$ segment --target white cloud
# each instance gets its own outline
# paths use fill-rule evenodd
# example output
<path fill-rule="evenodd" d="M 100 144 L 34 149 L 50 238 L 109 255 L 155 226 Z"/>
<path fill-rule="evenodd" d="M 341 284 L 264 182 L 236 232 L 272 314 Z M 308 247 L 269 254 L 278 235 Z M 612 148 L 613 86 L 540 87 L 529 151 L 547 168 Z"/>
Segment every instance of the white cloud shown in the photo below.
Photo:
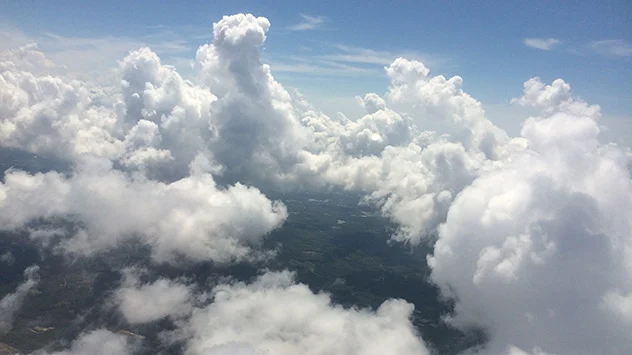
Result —
<path fill-rule="evenodd" d="M 219 285 L 213 289 L 214 300 L 209 306 L 195 310 L 190 320 L 183 325 L 183 334 L 188 338 L 186 354 L 304 354 L 308 355 L 341 354 L 429 354 L 421 339 L 417 335 L 410 319 L 414 306 L 402 300 L 387 300 L 377 310 L 346 308 L 333 304 L 328 294 L 315 294 L 305 285 L 295 283 L 291 272 L 267 272 L 251 284 L 237 283 Z"/>
<path fill-rule="evenodd" d="M 630 274 L 632 190 L 624 152 L 616 146 L 603 146 L 597 141 L 599 109 L 571 96 L 569 86 L 559 79 L 549 86 L 534 78 L 525 84 L 525 95 L 518 101 L 542 105 L 542 115 L 524 121 L 520 139 L 525 139 L 526 149 L 515 152 L 476 179 L 456 198 L 439 230 L 439 237 L 429 262 L 432 268 L 431 278 L 441 287 L 444 294 L 453 296 L 457 301 L 452 323 L 459 326 L 475 324 L 487 328 L 491 339 L 486 353 L 495 354 L 510 346 L 559 354 L 628 353 L 632 348 L 629 336 L 630 324 L 625 322 L 627 307 L 605 307 L 620 295 L 632 289 Z M 622 316 L 613 319 L 611 312 Z"/>
<path fill-rule="evenodd" d="M 525 38 L 523 42 L 526 46 L 537 49 L 542 50 L 549 51 L 553 49 L 561 43 L 561 41 L 557 39 L 553 38 Z"/>
<path fill-rule="evenodd" d="M 97 354 L 120 355 L 130 355 L 134 353 L 137 348 L 134 342 L 130 340 L 128 336 L 121 334 L 114 333 L 105 329 L 100 329 L 88 332 L 80 335 L 77 339 L 73 341 L 70 348 L 66 350 L 52 352 L 48 352 L 43 350 L 35 351 L 30 355 L 90 355 Z"/>
<path fill-rule="evenodd" d="M 305 59 L 307 60 L 293 61 L 284 60 L 280 61 L 273 61 L 268 64 L 275 73 L 295 73 L 313 76 L 338 76 L 353 77 L 378 76 L 382 75 L 380 71 L 369 68 L 363 68 L 355 66 L 336 63 L 337 62 L 322 62 L 317 60 L 311 61 L 313 60 Z"/>
<path fill-rule="evenodd" d="M 5 176 L 5 182 L 0 185 L 0 219 L 4 229 L 20 227 L 35 218 L 67 217 L 80 223 L 78 232 L 59 246 L 67 252 L 82 255 L 90 255 L 98 251 L 115 247 L 125 239 L 137 238 L 151 246 L 156 261 L 177 262 L 182 256 L 191 261 L 212 260 L 218 262 L 228 262 L 262 257 L 251 247 L 259 244 L 262 236 L 281 225 L 287 215 L 286 207 L 279 202 L 272 202 L 256 189 L 239 184 L 225 188 L 218 188 L 209 174 L 192 170 L 192 175 L 170 183 L 159 182 L 114 170 L 108 162 L 98 160 L 81 162 L 70 178 L 55 172 L 31 175 L 20 171 L 10 171 Z M 39 201 L 35 206 L 31 201 Z"/>
<path fill-rule="evenodd" d="M 12 49 L 32 43 L 36 43 L 47 55 L 52 61 L 74 73 L 89 77 L 93 80 L 99 80 L 107 70 L 115 66 L 118 60 L 126 55 L 129 51 L 148 46 L 169 60 L 172 58 L 193 52 L 195 48 L 189 44 L 187 36 L 176 34 L 166 31 L 154 32 L 142 37 L 112 36 L 90 37 L 64 36 L 49 32 L 36 35 L 29 35 L 18 29 L 14 28 L 0 27 L 0 51 Z"/>
<path fill-rule="evenodd" d="M 559 79 L 547 85 L 536 77 L 525 82 L 524 95 L 512 102 L 541 111 L 524 122 L 519 137 L 511 138 L 487 118 L 482 104 L 463 90 L 463 78 L 435 75 L 420 61 L 397 58 L 384 68 L 391 83 L 385 96 L 370 94 L 356 99 L 365 112 L 357 119 L 327 117 L 298 94 L 290 95 L 273 77 L 270 67 L 262 63 L 260 50 L 272 24 L 265 18 L 241 14 L 224 17 L 213 26 L 213 41 L 197 49 L 195 65 L 200 72 L 194 83 L 186 80 L 147 47 L 133 52 L 120 62 L 114 87 L 72 79 L 32 46 L 3 54 L 0 64 L 0 145 L 63 157 L 75 165 L 71 173 L 30 174 L 10 170 L 0 186 L 0 221 L 3 228 L 19 228 L 36 218 L 67 217 L 79 222 L 79 231 L 59 246 L 68 252 L 86 254 L 116 246 L 122 239 L 137 238 L 151 247 L 155 261 L 204 260 L 227 262 L 266 256 L 258 247 L 264 235 L 280 225 L 288 215 L 283 205 L 266 198 L 258 189 L 235 182 L 282 189 L 333 185 L 362 192 L 399 226 L 393 239 L 415 244 L 435 233 L 437 239 L 431 259 L 432 279 L 447 297 L 455 297 L 456 307 L 449 320 L 455 327 L 483 326 L 491 337 L 486 353 L 534 354 L 631 353 L 629 297 L 632 291 L 630 154 L 616 145 L 603 145 L 598 141 L 600 108 L 573 97 L 569 83 Z M 279 353 L 422 353 L 426 350 L 410 324 L 411 304 L 389 300 L 376 311 L 348 309 L 333 305 L 328 295 L 313 293 L 286 273 L 268 273 L 252 284 L 225 284 L 214 289 L 215 301 L 179 323 L 191 354 L 205 351 L 254 353 L 270 349 Z M 170 315 L 165 309 L 185 305 L 180 318 L 189 313 L 187 291 L 165 280 L 145 286 L 135 282 L 128 288 L 132 300 L 162 290 L 177 297 L 156 300 L 156 312 L 127 312 L 131 321 L 148 321 Z M 437 126 L 445 129 L 438 133 L 424 129 Z M 556 45 L 545 41 L 542 50 Z M 350 63 L 358 58 L 336 58 Z"/>
<path fill-rule="evenodd" d="M 326 21 L 326 18 L 322 16 L 311 16 L 304 14 L 300 14 L 303 20 L 299 23 L 289 27 L 290 30 L 298 31 L 313 30 L 321 28 Z"/>
<path fill-rule="evenodd" d="M 605 40 L 593 41 L 588 44 L 589 48 L 599 54 L 607 56 L 618 57 L 628 57 L 632 56 L 632 44 L 624 40 L 618 39 L 613 40 Z"/>
<path fill-rule="evenodd" d="M 176 318 L 188 315 L 191 311 L 193 306 L 193 292 L 192 287 L 187 285 L 166 279 L 159 279 L 150 283 L 142 284 L 139 278 L 139 271 L 129 269 L 124 271 L 124 280 L 122 285 L 115 293 L 113 300 L 129 323 L 145 323 L 152 322 L 167 317 Z"/>
<path fill-rule="evenodd" d="M 39 282 L 38 270 L 39 270 L 38 266 L 31 266 L 24 271 L 25 281 L 19 285 L 15 291 L 4 296 L 0 301 L 0 334 L 8 333 L 12 329 L 15 316 L 22 306 L 27 295 Z"/>
<path fill-rule="evenodd" d="M 182 79 L 172 67 L 162 65 L 157 55 L 146 48 L 133 52 L 120 62 L 118 73 L 122 78 L 120 87 L 102 87 L 56 74 L 51 76 L 47 59 L 34 46 L 3 54 L 2 89 L 3 99 L 0 135 L 4 146 L 16 147 L 38 153 L 55 155 L 77 162 L 75 172 L 69 177 L 54 173 L 34 175 L 18 172 L 9 172 L 2 187 L 1 206 L 6 228 L 16 228 L 38 217 L 77 217 L 84 227 L 61 247 L 68 252 L 90 254 L 101 249 L 115 247 L 122 239 L 139 237 L 152 246 L 156 260 L 174 261 L 183 256 L 196 260 L 232 261 L 255 258 L 252 247 L 260 242 L 260 237 L 281 224 L 287 215 L 283 204 L 269 201 L 256 189 L 239 184 L 226 188 L 217 187 L 211 173 L 225 172 L 225 177 L 237 180 L 251 173 L 262 179 L 282 179 L 291 162 L 297 159 L 301 129 L 286 101 L 290 97 L 271 77 L 267 68 L 259 62 L 257 46 L 263 42 L 269 24 L 265 18 L 241 15 L 224 19 L 216 24 L 214 45 L 200 48 L 199 64 L 206 78 L 224 78 L 220 85 L 210 82 L 219 99 L 206 87 L 194 85 Z M 31 193 L 43 193 L 38 199 L 49 198 L 51 205 L 34 208 L 22 198 Z M 228 63 L 242 64 L 244 51 L 250 51 L 251 59 L 243 69 Z M 284 150 L 279 149 L 276 133 L 287 139 Z M 112 169 L 113 162 L 119 163 L 125 170 Z M 153 198 L 151 205 L 166 214 L 145 207 Z M 106 216 L 117 219 L 117 224 L 110 224 Z M 247 76 L 250 71 L 257 74 L 254 81 Z M 247 135 L 243 127 L 254 127 Z M 85 159 L 86 154 L 101 157 Z M 213 62 L 216 54 L 221 62 Z M 268 149 L 260 149 L 263 143 Z"/>
<path fill-rule="evenodd" d="M 447 58 L 436 55 L 411 51 L 378 51 L 373 49 L 337 44 L 324 46 L 325 53 L 310 50 L 310 54 L 294 55 L 270 55 L 269 64 L 275 73 L 289 72 L 309 76 L 344 76 L 365 77 L 370 76 L 383 77 L 383 67 L 392 63 L 395 58 L 402 57 L 418 60 L 438 66 L 447 62 Z"/>

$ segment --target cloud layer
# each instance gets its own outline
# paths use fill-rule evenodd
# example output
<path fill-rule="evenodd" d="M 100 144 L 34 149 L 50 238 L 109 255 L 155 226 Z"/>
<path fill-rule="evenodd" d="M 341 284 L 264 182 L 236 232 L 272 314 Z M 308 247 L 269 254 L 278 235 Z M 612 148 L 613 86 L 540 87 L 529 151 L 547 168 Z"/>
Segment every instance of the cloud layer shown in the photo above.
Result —
<path fill-rule="evenodd" d="M 289 213 L 281 202 L 271 201 L 257 188 L 283 190 L 333 186 L 361 192 L 399 227 L 392 239 L 411 244 L 434 242 L 428 261 L 432 270 L 430 278 L 455 305 L 455 312 L 445 318 L 451 325 L 465 329 L 472 325 L 487 329 L 490 341 L 481 353 L 623 354 L 632 352 L 632 278 L 632 194 L 629 152 L 613 144 L 603 145 L 598 141 L 600 108 L 573 96 L 570 85 L 560 78 L 547 85 L 536 77 L 525 82 L 523 95 L 512 102 L 537 108 L 541 113 L 524 121 L 520 137 L 510 137 L 486 118 L 482 104 L 463 90 L 463 78 L 435 75 L 421 62 L 400 57 L 384 68 L 391 83 L 383 96 L 371 92 L 357 99 L 366 114 L 356 119 L 326 117 L 297 93 L 289 94 L 259 57 L 271 24 L 266 18 L 242 14 L 226 16 L 213 25 L 213 41 L 198 48 L 195 65 L 200 74 L 194 82 L 186 81 L 147 47 L 132 52 L 119 63 L 116 86 L 103 86 L 70 78 L 33 45 L 3 53 L 0 59 L 0 145 L 60 157 L 72 163 L 72 171 L 32 174 L 10 169 L 0 185 L 0 219 L 3 229 L 32 228 L 34 237 L 63 233 L 56 247 L 68 253 L 87 255 L 116 247 L 122 241 L 134 238 L 150 246 L 155 262 L 212 261 L 223 263 L 264 258 L 268 254 L 258 248 L 264 235 L 281 225 Z M 315 293 L 294 281 L 291 274 L 269 272 L 250 284 L 228 283 L 213 288 L 213 302 L 203 307 L 194 306 L 188 285 L 165 279 L 146 285 L 129 275 L 116 297 L 121 312 L 132 323 L 151 322 L 168 316 L 178 320 L 180 330 L 171 336 L 185 342 L 188 353 L 335 353 L 423 353 L 428 351 L 410 323 L 412 305 L 400 300 L 388 300 L 376 311 L 341 308 L 332 304 L 328 295 Z M 71 232 L 44 233 L 32 222 L 64 217 L 76 223 Z M 103 338 L 118 344 L 117 337 L 99 333 L 78 339 L 77 344 Z M 551 39 L 524 42 L 547 51 L 559 42 Z M 425 130 L 427 126 L 445 128 L 445 133 Z M 141 299 L 147 299 L 149 308 L 137 306 Z"/>

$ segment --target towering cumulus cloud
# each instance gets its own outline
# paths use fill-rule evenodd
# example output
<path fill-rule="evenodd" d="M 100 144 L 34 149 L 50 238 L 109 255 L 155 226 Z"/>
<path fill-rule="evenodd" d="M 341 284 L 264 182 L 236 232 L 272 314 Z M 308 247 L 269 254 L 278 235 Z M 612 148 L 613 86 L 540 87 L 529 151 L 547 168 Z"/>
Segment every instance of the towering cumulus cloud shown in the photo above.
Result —
<path fill-rule="evenodd" d="M 282 225 L 289 213 L 281 202 L 269 200 L 260 190 L 337 187 L 360 192 L 399 227 L 391 239 L 409 244 L 433 243 L 430 279 L 456 307 L 445 319 L 452 326 L 466 329 L 473 326 L 485 329 L 489 342 L 475 352 L 486 354 L 632 354 L 632 198 L 630 150 L 599 141 L 600 108 L 573 97 L 570 85 L 559 78 L 549 85 L 534 77 L 524 84 L 524 94 L 512 103 L 534 107 L 541 113 L 524 121 L 520 136 L 512 138 L 486 118 L 482 104 L 463 90 L 463 78 L 433 75 L 422 62 L 398 58 L 384 69 L 391 83 L 383 96 L 372 92 L 356 99 L 366 113 L 357 119 L 330 118 L 311 106 L 299 93 L 289 94 L 274 78 L 259 54 L 271 26 L 267 18 L 238 14 L 213 23 L 213 41 L 198 48 L 194 64 L 200 74 L 193 82 L 184 79 L 147 47 L 132 52 L 119 62 L 113 86 L 71 79 L 32 44 L 0 55 L 0 145 L 63 159 L 72 165 L 71 171 L 31 173 L 8 169 L 0 186 L 0 228 L 30 230 L 33 238 L 54 242 L 59 251 L 87 256 L 135 238 L 150 247 L 155 262 L 210 261 L 225 263 L 260 259 L 269 255 L 260 248 L 263 236 Z M 146 323 L 168 318 L 176 325 L 168 340 L 182 343 L 189 354 L 423 354 L 429 352 L 411 324 L 412 305 L 402 300 L 387 300 L 376 310 L 347 309 L 333 304 L 328 294 L 314 293 L 285 271 L 266 273 L 251 283 L 225 282 L 202 292 L 196 286 L 162 278 L 146 285 L 130 272 L 112 299 L 130 324 Z M 103 342 L 120 354 L 131 349 L 123 338 L 104 330 L 82 335 L 67 353 Z M 65 232 L 54 223 L 62 218 L 75 223 Z M 426 127 L 443 127 L 445 132 L 430 131 Z"/>
<path fill-rule="evenodd" d="M 3 98 L 0 132 L 2 144 L 46 155 L 56 155 L 73 162 L 75 167 L 70 176 L 53 172 L 33 175 L 19 171 L 7 171 L 0 189 L 0 218 L 3 228 L 17 228 L 41 217 L 48 218 L 67 217 L 78 223 L 78 231 L 61 245 L 64 250 L 85 255 L 117 246 L 123 239 L 138 238 L 150 245 L 156 261 L 173 261 L 180 257 L 191 260 L 209 260 L 224 262 L 259 257 L 252 247 L 258 245 L 262 236 L 281 225 L 288 213 L 282 203 L 270 201 L 256 189 L 238 183 L 230 186 L 217 186 L 211 173 L 227 165 L 217 163 L 207 144 L 217 135 L 217 119 L 211 120 L 211 106 L 218 99 L 207 89 L 185 82 L 173 68 L 161 64 L 159 58 L 147 48 L 135 51 L 120 62 L 121 88 L 94 88 L 91 84 L 56 76 L 39 74 L 50 66 L 33 45 L 3 54 L 1 90 Z M 23 67 L 39 69 L 27 72 Z"/>
<path fill-rule="evenodd" d="M 300 123 L 291 104 L 291 97 L 279 83 L 275 81 L 270 72 L 269 66 L 262 64 L 260 59 L 259 48 L 264 43 L 270 24 L 266 18 L 240 14 L 226 17 L 213 25 L 213 43 L 199 47 L 196 56 L 196 64 L 200 71 L 201 78 L 220 99 L 211 108 L 211 119 L 214 135 L 208 142 L 208 146 L 214 158 L 225 167 L 224 174 L 227 179 L 279 183 L 294 178 L 288 175 L 303 158 L 301 152 L 308 143 L 308 132 Z"/>
<path fill-rule="evenodd" d="M 545 86 L 536 78 L 525 83 L 525 94 L 518 102 L 541 107 L 543 116 L 529 118 L 524 124 L 521 134 L 527 146 L 480 176 L 457 197 L 440 228 L 434 254 L 430 259 L 433 280 L 448 294 L 457 298 L 457 310 L 452 322 L 457 325 L 480 324 L 488 327 L 491 337 L 489 353 L 497 353 L 512 347 L 558 354 L 623 354 L 632 351 L 630 314 L 628 306 L 631 288 L 632 186 L 624 152 L 614 146 L 603 146 L 597 141 L 599 108 L 570 97 L 570 86 L 561 80 Z"/>

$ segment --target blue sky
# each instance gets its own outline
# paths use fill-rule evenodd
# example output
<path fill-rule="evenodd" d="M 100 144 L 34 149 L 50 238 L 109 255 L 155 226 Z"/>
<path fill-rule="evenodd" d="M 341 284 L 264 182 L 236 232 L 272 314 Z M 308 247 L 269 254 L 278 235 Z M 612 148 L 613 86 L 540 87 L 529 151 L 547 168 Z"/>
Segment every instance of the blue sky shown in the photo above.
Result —
<path fill-rule="evenodd" d="M 305 3 L 292 1 L 192 1 L 182 2 L 160 1 L 6 1 L 0 0 L 0 30 L 0 44 L 4 47 L 17 43 L 35 40 L 45 52 L 59 53 L 52 59 L 74 61 L 82 68 L 92 65 L 115 65 L 115 61 L 135 46 L 149 45 L 168 63 L 185 68 L 198 46 L 211 39 L 212 23 L 225 14 L 248 12 L 268 18 L 272 24 L 264 50 L 264 60 L 272 66 L 275 77 L 288 87 L 296 87 L 325 111 L 345 109 L 355 96 L 370 92 L 383 93 L 388 85 L 382 67 L 399 55 L 423 60 L 432 73 L 463 76 L 465 90 L 487 105 L 489 111 L 506 104 L 512 98 L 520 95 L 523 81 L 538 75 L 547 83 L 560 76 L 571 84 L 575 93 L 590 102 L 601 104 L 605 115 L 632 120 L 632 1 L 577 1 L 569 2 L 533 1 L 503 1 L 479 3 L 466 1 L 438 2 L 401 1 L 394 3 L 386 1 L 322 1 Z"/>

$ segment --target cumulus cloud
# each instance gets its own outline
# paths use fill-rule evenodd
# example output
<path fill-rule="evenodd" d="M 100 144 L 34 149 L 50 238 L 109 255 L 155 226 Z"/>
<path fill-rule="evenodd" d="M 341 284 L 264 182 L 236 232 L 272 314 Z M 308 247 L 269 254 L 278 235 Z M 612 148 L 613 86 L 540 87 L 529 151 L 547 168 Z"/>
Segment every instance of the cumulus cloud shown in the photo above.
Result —
<path fill-rule="evenodd" d="M 486 118 L 481 104 L 461 89 L 462 79 L 457 76 L 447 79 L 441 75 L 431 76 L 429 70 L 420 62 L 399 58 L 385 69 L 392 82 L 385 100 L 374 94 L 367 94 L 365 98 L 357 98 L 368 114 L 356 121 L 346 119 L 335 121 L 307 107 L 302 113 L 303 123 L 313 131 L 318 143 L 326 152 L 311 157 L 310 163 L 326 182 L 350 189 L 368 192 L 367 199 L 381 208 L 384 214 L 401 226 L 393 238 L 416 244 L 433 232 L 437 225 L 443 221 L 453 198 L 493 161 L 519 147 L 521 142 L 510 142 L 506 134 Z M 439 136 L 434 132 L 422 130 L 427 122 L 440 122 L 450 128 L 450 134 Z M 407 115 L 401 115 L 389 108 L 387 102 L 408 105 L 413 110 Z"/>
<path fill-rule="evenodd" d="M 527 146 L 480 176 L 456 198 L 439 230 L 439 237 L 429 261 L 432 268 L 432 278 L 445 293 L 457 299 L 456 312 L 450 322 L 461 326 L 475 324 L 487 327 L 491 337 L 488 353 L 498 353 L 510 346 L 522 349 L 536 349 L 557 354 L 587 354 L 602 353 L 623 354 L 632 350 L 632 343 L 629 338 L 630 324 L 625 321 L 628 314 L 625 299 L 632 286 L 630 274 L 632 187 L 624 152 L 614 145 L 603 146 L 597 141 L 599 109 L 570 96 L 570 86 L 559 79 L 551 85 L 542 85 L 537 78 L 525 83 L 525 95 L 518 101 L 542 105 L 542 116 L 530 118 L 523 125 L 521 135 Z"/>
<path fill-rule="evenodd" d="M 32 355 L 87 355 L 100 354 L 123 355 L 133 354 L 137 347 L 134 341 L 131 341 L 127 335 L 115 333 L 105 329 L 100 329 L 81 334 L 77 339 L 73 341 L 70 348 L 66 350 L 51 352 L 41 350 L 33 352 Z"/>
<path fill-rule="evenodd" d="M 560 78 L 547 85 L 536 77 L 525 82 L 523 95 L 512 103 L 537 108 L 541 113 L 524 121 L 520 136 L 513 139 L 487 119 L 482 104 L 463 90 L 463 78 L 433 75 L 423 62 L 399 58 L 384 68 L 390 84 L 385 95 L 370 93 L 357 99 L 365 114 L 356 119 L 328 117 L 277 82 L 259 55 L 271 25 L 266 18 L 242 14 L 226 16 L 213 25 L 213 41 L 198 48 L 195 63 L 200 75 L 195 82 L 186 81 L 147 47 L 132 52 L 118 64 L 118 84 L 106 87 L 65 77 L 32 45 L 0 56 L 0 145 L 61 157 L 73 163 L 73 171 L 31 174 L 11 169 L 0 186 L 0 221 L 3 228 L 21 228 L 36 219 L 69 218 L 77 227 L 58 247 L 67 252 L 86 256 L 134 237 L 150 246 L 155 261 L 208 260 L 223 262 L 257 259 L 265 255 L 258 247 L 264 235 L 282 224 L 288 214 L 282 203 L 271 201 L 253 186 L 280 189 L 333 186 L 361 192 L 399 227 L 392 239 L 413 244 L 436 238 L 430 261 L 431 279 L 456 306 L 447 320 L 456 327 L 480 326 L 487 330 L 490 340 L 483 352 L 493 354 L 555 354 L 630 353 L 632 274 L 630 152 L 598 141 L 600 108 L 573 96 L 570 85 Z M 122 311 L 131 323 L 148 322 L 172 315 L 178 322 L 189 353 L 382 353 L 423 353 L 427 351 L 409 321 L 413 306 L 397 299 L 385 302 L 377 311 L 346 309 L 333 305 L 327 294 L 315 294 L 284 272 L 266 274 L 250 284 L 228 283 L 214 288 L 212 304 L 196 309 L 187 286 L 164 279 L 145 285 L 130 276 L 116 296 Z M 543 39 L 524 43 L 547 51 L 559 43 L 556 39 Z M 426 131 L 439 121 L 446 132 Z M 144 298 L 151 309 L 133 306 Z M 41 231 L 31 237 L 47 238 Z"/>
<path fill-rule="evenodd" d="M 553 38 L 525 38 L 523 42 L 526 46 L 537 49 L 541 50 L 550 51 L 561 43 L 561 41 L 557 39 Z"/>
<path fill-rule="evenodd" d="M 191 312 L 193 305 L 193 292 L 192 287 L 187 285 L 170 280 L 162 278 L 150 283 L 141 283 L 137 270 L 131 270 L 129 269 L 124 272 L 124 281 L 120 288 L 115 292 L 114 301 L 123 315 L 129 323 L 145 323 L 152 322 L 167 317 L 176 318 L 184 316 Z"/>
<path fill-rule="evenodd" d="M 31 266 L 24 271 L 24 275 L 26 279 L 23 283 L 20 284 L 14 292 L 6 295 L 0 301 L 0 333 L 6 333 L 12 330 L 14 317 L 22 306 L 26 297 L 31 289 L 37 286 L 39 279 L 38 273 L 39 267 L 37 266 Z"/>
<path fill-rule="evenodd" d="M 423 342 L 418 336 L 410 320 L 414 306 L 402 300 L 387 300 L 376 310 L 346 308 L 333 304 L 328 294 L 320 293 L 315 294 L 306 285 L 294 283 L 294 274 L 284 272 L 267 272 L 252 283 L 232 283 L 219 285 L 213 289 L 213 302 L 206 307 L 195 310 L 190 320 L 183 325 L 183 331 L 188 338 L 185 353 L 190 354 L 382 354 L 388 353 L 401 354 L 429 354 Z"/>
<path fill-rule="evenodd" d="M 176 262 L 180 256 L 193 261 L 211 260 L 219 262 L 228 262 L 256 257 L 251 246 L 257 246 L 262 236 L 281 225 L 287 215 L 286 207 L 279 202 L 272 202 L 256 189 L 239 184 L 224 188 L 217 187 L 211 175 L 192 167 L 192 175 L 171 183 L 164 183 L 132 175 L 113 169 L 109 161 L 97 160 L 83 160 L 70 177 L 54 172 L 31 174 L 20 171 L 8 171 L 5 176 L 5 182 L 0 184 L 0 218 L 4 229 L 20 227 L 37 218 L 65 217 L 78 222 L 78 231 L 69 239 L 64 240 L 60 247 L 67 252 L 82 255 L 90 255 L 98 251 L 116 247 L 121 241 L 132 238 L 140 239 L 152 247 L 153 256 L 156 261 Z"/>
<path fill-rule="evenodd" d="M 0 61 L 2 94 L 0 129 L 2 145 L 45 155 L 55 155 L 75 163 L 75 170 L 68 176 L 54 172 L 32 175 L 17 171 L 7 172 L 0 189 L 0 207 L 5 229 L 19 228 L 34 219 L 59 217 L 70 218 L 80 226 L 78 232 L 60 246 L 65 251 L 85 255 L 113 247 L 126 238 L 139 238 L 151 245 L 156 261 L 174 261 L 181 257 L 194 261 L 207 260 L 226 262 L 257 257 L 251 247 L 261 242 L 259 238 L 280 225 L 288 214 L 281 203 L 270 201 L 256 189 L 235 182 L 248 179 L 248 172 L 271 181 L 283 174 L 282 168 L 268 163 L 295 160 L 295 130 L 299 123 L 281 101 L 278 105 L 270 100 L 277 96 L 286 101 L 290 98 L 259 61 L 257 47 L 263 43 L 269 24 L 266 18 L 238 15 L 216 22 L 214 44 L 200 48 L 218 55 L 220 63 L 208 58 L 201 63 L 202 72 L 224 78 L 225 89 L 211 85 L 221 96 L 219 100 L 206 86 L 198 86 L 183 80 L 173 67 L 163 65 L 157 55 L 147 48 L 132 52 L 120 62 L 118 72 L 121 78 L 119 87 L 103 87 L 57 75 L 49 70 L 43 55 L 33 45 L 5 54 Z M 223 174 L 223 179 L 236 184 L 218 187 L 212 174 Z M 278 133 L 289 138 L 281 148 L 272 137 Z M 262 132 L 252 125 L 268 128 Z M 242 55 L 250 52 L 249 60 Z M 252 129 L 247 134 L 242 128 Z"/>
<path fill-rule="evenodd" d="M 215 160 L 224 166 L 224 178 L 231 180 L 255 181 L 259 184 L 269 182 L 279 185 L 283 183 L 296 183 L 296 176 L 301 173 L 295 171 L 305 159 L 304 148 L 311 143 L 309 132 L 301 125 L 293 106 L 290 94 L 272 77 L 269 66 L 261 62 L 259 48 L 264 43 L 270 24 L 266 18 L 240 14 L 225 17 L 213 26 L 214 32 L 214 43 L 201 46 L 196 53 L 196 65 L 200 70 L 202 80 L 206 82 L 219 99 L 211 108 L 212 121 L 215 134 L 208 142 L 208 146 Z"/>

